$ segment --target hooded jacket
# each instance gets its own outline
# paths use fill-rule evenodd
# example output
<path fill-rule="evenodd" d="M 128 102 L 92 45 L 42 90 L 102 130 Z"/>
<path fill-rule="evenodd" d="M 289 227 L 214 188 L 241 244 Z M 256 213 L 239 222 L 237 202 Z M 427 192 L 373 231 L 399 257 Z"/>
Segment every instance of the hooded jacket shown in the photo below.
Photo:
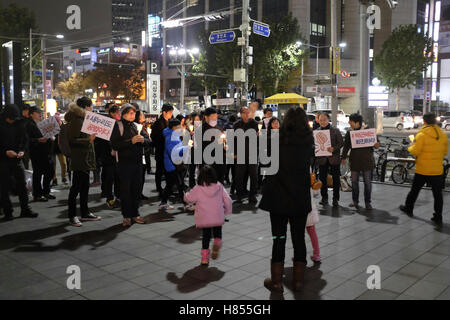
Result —
<path fill-rule="evenodd" d="M 448 137 L 437 125 L 428 125 L 421 128 L 415 139 L 415 143 L 408 149 L 410 153 L 416 157 L 416 173 L 421 175 L 434 176 L 443 175 L 443 160 L 448 151 Z"/>
<path fill-rule="evenodd" d="M 171 172 L 177 170 L 173 162 L 178 159 L 173 158 L 172 160 L 172 155 L 178 155 L 180 160 L 188 152 L 189 146 L 183 146 L 181 140 L 179 132 L 173 130 L 166 127 L 163 131 L 164 141 L 165 139 L 164 156 L 164 167 L 167 172 Z"/>
<path fill-rule="evenodd" d="M 96 169 L 96 164 L 94 147 L 93 143 L 90 143 L 90 137 L 88 134 L 81 132 L 81 130 L 85 116 L 85 110 L 81 108 L 74 103 L 69 104 L 69 110 L 65 115 L 65 120 L 68 125 L 68 140 L 71 151 L 70 166 L 69 170 L 74 171 L 92 171 Z"/>
<path fill-rule="evenodd" d="M 184 196 L 184 200 L 189 203 L 196 203 L 196 207 L 194 217 L 197 228 L 208 228 L 221 226 L 224 224 L 225 214 L 232 214 L 232 200 L 221 183 L 216 183 L 208 186 L 204 185 L 203 186 L 197 185 L 189 192 Z"/>
<path fill-rule="evenodd" d="M 312 211 L 310 190 L 311 186 L 310 171 L 310 160 L 313 154 L 313 147 L 314 141 L 312 132 L 308 132 L 305 136 L 291 136 L 284 140 L 280 136 L 279 163 L 279 169 L 276 175 L 268 176 L 267 181 L 263 188 L 263 195 L 259 205 L 259 208 L 270 213 L 288 217 L 297 216 L 306 216 Z"/>

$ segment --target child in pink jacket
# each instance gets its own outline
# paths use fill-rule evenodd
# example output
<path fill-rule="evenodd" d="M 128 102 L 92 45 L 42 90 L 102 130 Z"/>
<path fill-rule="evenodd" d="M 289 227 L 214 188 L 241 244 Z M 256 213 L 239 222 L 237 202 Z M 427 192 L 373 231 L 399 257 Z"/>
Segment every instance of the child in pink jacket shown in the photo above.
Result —
<path fill-rule="evenodd" d="M 210 253 L 209 246 L 212 235 L 214 240 L 211 259 L 217 259 L 219 251 L 222 245 L 222 226 L 225 221 L 225 214 L 232 214 L 232 201 L 222 184 L 218 182 L 215 170 L 211 166 L 205 165 L 200 171 L 197 184 L 189 193 L 185 194 L 184 199 L 187 203 L 196 203 L 194 216 L 196 227 L 201 228 L 203 232 L 202 238 L 201 265 L 208 265 Z"/>

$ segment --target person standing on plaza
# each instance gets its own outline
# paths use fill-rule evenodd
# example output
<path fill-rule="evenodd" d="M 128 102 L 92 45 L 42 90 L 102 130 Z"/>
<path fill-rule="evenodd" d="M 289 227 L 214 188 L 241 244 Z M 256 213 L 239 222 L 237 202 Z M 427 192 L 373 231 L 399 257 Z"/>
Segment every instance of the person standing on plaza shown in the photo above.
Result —
<path fill-rule="evenodd" d="M 262 121 L 262 129 L 268 129 L 268 124 L 270 120 L 271 120 L 273 116 L 273 112 L 272 108 L 268 107 L 264 109 L 264 115 Z"/>
<path fill-rule="evenodd" d="M 416 157 L 416 170 L 411 190 L 408 195 L 406 200 L 405 205 L 399 206 L 401 210 L 411 217 L 413 216 L 414 205 L 423 186 L 427 183 L 431 186 L 434 199 L 434 213 L 431 220 L 438 225 L 442 225 L 443 201 L 442 191 L 445 181 L 443 165 L 443 161 L 448 151 L 448 137 L 436 124 L 436 119 L 434 114 L 430 113 L 423 116 L 424 124 L 417 135 L 414 143 L 408 150 L 412 155 Z"/>
<path fill-rule="evenodd" d="M 328 152 L 332 153 L 332 155 L 327 157 L 317 157 L 316 161 L 318 161 L 319 167 L 319 178 L 322 183 L 321 193 L 322 197 L 320 204 L 324 206 L 328 206 L 328 187 L 327 180 L 329 169 L 331 171 L 333 182 L 333 207 L 338 207 L 340 198 L 340 157 L 341 149 L 343 146 L 343 139 L 339 130 L 331 125 L 329 121 L 329 115 L 326 113 L 322 113 L 319 118 L 320 127 L 316 130 L 330 130 L 331 147 L 328 148 Z"/>
<path fill-rule="evenodd" d="M 52 139 L 43 137 L 42 133 L 38 127 L 38 124 L 41 120 L 42 112 L 40 108 L 36 107 L 32 107 L 30 110 L 30 114 L 32 121 L 29 122 L 27 128 L 27 132 L 29 140 L 30 157 L 33 169 L 33 197 L 35 202 L 45 202 L 51 199 L 55 199 L 55 197 L 50 194 L 50 186 L 54 173 L 54 168 L 52 150 Z"/>
<path fill-rule="evenodd" d="M 62 183 L 64 184 L 68 183 L 66 178 L 67 174 L 67 165 L 66 158 L 62 152 L 61 151 L 59 147 L 58 140 L 59 142 L 59 135 L 58 133 L 53 141 L 52 151 L 54 168 L 54 173 L 52 185 L 56 186 L 58 183 L 56 172 L 56 160 L 58 159 L 60 165 L 61 171 L 61 175 Z M 55 117 L 60 127 L 62 123 L 59 112 L 58 111 L 56 114 L 55 112 Z"/>
<path fill-rule="evenodd" d="M 284 269 L 285 252 L 287 225 L 290 225 L 291 235 L 294 252 L 294 266 L 293 270 L 294 290 L 298 292 L 303 286 L 304 274 L 307 262 L 306 257 L 305 230 L 308 213 L 312 211 L 311 198 L 310 160 L 313 152 L 314 141 L 312 131 L 309 126 L 307 116 L 304 110 L 300 108 L 289 109 L 281 126 L 279 139 L 279 171 L 274 175 L 268 176 L 263 188 L 263 195 L 259 205 L 260 209 L 270 212 L 270 217 L 273 240 L 271 266 L 271 278 L 264 280 L 264 286 L 271 291 L 279 293 L 283 292 L 282 280 Z"/>
<path fill-rule="evenodd" d="M 195 162 L 195 149 L 199 147 L 201 147 L 201 143 L 194 141 L 194 145 L 192 149 L 191 147 L 190 153 L 191 152 L 190 162 L 188 166 L 189 178 L 189 188 L 191 188 L 192 189 L 195 185 L 195 180 L 196 170 L 198 166 Z M 192 140 L 195 140 L 195 131 L 198 127 L 202 125 L 202 120 L 199 114 L 194 112 L 190 116 L 191 120 L 187 126 L 188 131 L 189 130 L 191 137 Z"/>
<path fill-rule="evenodd" d="M 161 198 L 163 191 L 161 184 L 162 177 L 164 174 L 164 149 L 165 143 L 164 141 L 163 130 L 168 127 L 168 122 L 172 117 L 174 109 L 172 105 L 168 104 L 164 104 L 162 107 L 162 113 L 160 117 L 156 120 L 152 126 L 152 131 L 150 136 L 153 143 L 155 147 L 155 159 L 156 163 L 155 180 L 157 191 L 159 193 L 159 197 Z"/>
<path fill-rule="evenodd" d="M 179 160 L 183 159 L 189 151 L 189 146 L 183 146 L 182 142 L 180 138 L 181 124 L 179 120 L 175 119 L 169 121 L 169 127 L 164 129 L 163 133 L 165 138 L 164 159 L 164 166 L 166 174 L 166 186 L 163 192 L 162 200 L 159 206 L 159 210 L 170 210 L 174 208 L 166 203 L 172 193 L 173 186 L 176 186 L 178 190 L 180 201 L 184 203 L 184 194 L 183 183 L 181 175 L 183 164 L 178 164 Z M 192 206 L 184 206 L 186 207 L 183 209 L 192 211 Z"/>
<path fill-rule="evenodd" d="M 219 252 L 222 245 L 222 227 L 225 221 L 225 215 L 232 213 L 232 201 L 224 187 L 218 180 L 214 169 L 210 165 L 206 165 L 201 168 L 196 186 L 184 196 L 184 200 L 189 203 L 195 204 L 195 215 L 194 213 L 196 227 L 202 229 L 202 238 L 201 265 L 208 265 L 210 256 L 210 241 L 213 236 L 214 240 L 211 257 L 214 260 L 218 258 Z"/>
<path fill-rule="evenodd" d="M 207 134 L 208 130 L 215 130 L 222 131 L 222 128 L 218 126 L 218 114 L 216 109 L 209 107 L 204 112 L 204 117 L 202 127 L 202 132 L 203 138 Z M 223 157 L 219 159 L 210 164 L 216 172 L 217 178 L 219 182 L 223 184 L 224 175 L 226 166 L 223 162 Z M 218 140 L 216 143 L 216 139 L 219 139 L 219 131 L 218 134 L 213 134 L 209 141 L 202 140 L 199 144 L 201 145 L 202 151 L 202 165 L 206 165 L 204 152 L 207 147 L 211 144 L 218 143 Z M 216 159 L 215 150 L 211 152 L 212 159 Z"/>
<path fill-rule="evenodd" d="M 120 207 L 120 183 L 118 173 L 116 158 L 111 145 L 111 141 L 108 141 L 104 139 L 99 139 L 98 146 L 98 154 L 96 154 L 102 164 L 102 186 L 101 188 L 106 197 L 106 203 L 109 208 L 116 208 Z M 119 107 L 115 105 L 108 106 L 108 110 L 109 117 L 117 121 L 119 121 L 121 118 Z"/>
<path fill-rule="evenodd" d="M 254 204 L 258 203 L 256 196 L 258 188 L 258 163 L 250 163 L 251 156 L 250 155 L 250 151 L 252 150 L 257 152 L 257 142 L 256 144 L 256 148 L 250 148 L 250 137 L 245 137 L 245 155 L 237 155 L 237 151 L 233 152 L 237 157 L 237 161 L 240 157 L 245 156 L 245 163 L 243 164 L 236 163 L 236 172 L 235 176 L 236 180 L 237 196 L 236 203 L 241 203 L 244 196 L 244 190 L 246 190 L 246 176 L 250 176 L 250 184 L 249 203 Z M 241 118 L 233 126 L 234 130 L 242 129 L 245 133 L 249 130 L 253 131 L 257 138 L 259 130 L 258 127 L 258 123 L 253 119 L 248 117 L 250 113 L 248 107 L 244 107 L 240 109 Z M 235 150 L 238 150 L 238 140 L 235 136 Z M 256 159 L 258 158 L 258 154 L 256 154 Z"/>
<path fill-rule="evenodd" d="M 0 116 L 0 206 L 3 210 L 4 220 L 8 221 L 13 219 L 13 210 L 9 194 L 11 187 L 11 179 L 14 178 L 16 182 L 16 189 L 19 197 L 21 210 L 21 217 L 37 218 L 38 214 L 33 212 L 29 206 L 28 192 L 26 188 L 25 180 L 24 167 L 22 160 L 25 153 L 26 143 L 26 129 L 24 125 L 20 123 L 20 113 L 19 108 L 15 105 L 6 105 Z"/>
<path fill-rule="evenodd" d="M 28 124 L 33 120 L 30 117 L 30 113 L 29 113 L 31 106 L 25 103 L 22 103 L 19 109 L 21 109 L 21 116 L 19 120 L 18 121 L 24 126 L 25 130 L 26 132 Z M 26 140 L 26 142 L 25 153 L 22 159 L 23 159 L 24 166 L 26 170 L 29 170 L 30 155 L 29 154 L 29 140 L 27 135 Z"/>
<path fill-rule="evenodd" d="M 143 190 L 145 182 L 145 176 L 146 172 L 145 167 L 145 150 L 150 148 L 150 145 L 151 141 L 149 136 L 145 127 L 146 118 L 145 116 L 145 112 L 141 110 L 137 110 L 136 114 L 134 122 L 135 122 L 137 126 L 141 126 L 139 134 L 144 137 L 144 142 L 145 143 L 141 144 L 142 148 L 143 164 L 142 178 L 141 193 L 141 200 L 149 200 L 149 198 L 143 194 Z"/>
<path fill-rule="evenodd" d="M 276 117 L 272 117 L 269 121 L 267 127 L 267 148 L 266 153 L 269 158 L 271 158 L 271 153 L 272 153 L 271 149 L 272 133 L 275 132 L 279 132 L 280 126 L 280 122 L 278 118 Z M 266 177 L 266 168 L 270 167 L 271 163 L 267 164 L 260 164 L 261 172 L 262 179 L 260 185 L 262 187 L 265 181 Z"/>
<path fill-rule="evenodd" d="M 118 171 L 120 182 L 120 199 L 121 203 L 124 227 L 131 226 L 132 222 L 140 224 L 146 223 L 139 213 L 139 205 L 141 200 L 142 190 L 142 184 L 143 166 L 142 159 L 143 155 L 142 150 L 143 149 L 144 137 L 138 133 L 138 130 L 134 122 L 136 115 L 133 107 L 129 105 L 124 105 L 122 109 L 122 120 L 116 122 L 111 137 L 111 144 L 113 149 L 117 151 L 118 167 Z"/>
<path fill-rule="evenodd" d="M 71 226 L 82 227 L 81 221 L 97 221 L 102 219 L 89 212 L 88 203 L 88 199 L 90 183 L 89 184 L 90 171 L 94 171 L 96 164 L 94 147 L 93 143 L 96 136 L 95 134 L 88 135 L 88 134 L 81 132 L 85 116 L 86 111 L 92 111 L 92 102 L 88 97 L 83 97 L 78 99 L 76 103 L 69 104 L 69 110 L 65 115 L 65 120 L 67 123 L 67 137 L 71 152 L 69 170 L 72 171 L 72 185 L 69 192 L 68 203 L 68 215 Z M 81 222 L 76 213 L 76 199 L 79 193 L 80 199 Z"/>
<path fill-rule="evenodd" d="M 378 149 L 380 145 L 379 142 L 375 143 L 374 147 L 358 148 L 354 148 L 352 147 L 350 131 L 348 131 L 344 140 L 344 147 L 342 155 L 342 163 L 345 164 L 347 157 L 349 157 L 352 180 L 352 196 L 353 202 L 349 205 L 357 210 L 360 210 L 359 203 L 359 178 L 362 172 L 364 183 L 364 190 L 365 208 L 368 210 L 372 210 L 371 200 L 372 186 L 372 175 L 374 167 L 374 148 Z M 349 123 L 351 127 L 351 130 L 357 130 L 368 129 L 363 127 L 363 119 L 361 115 L 357 114 L 352 114 L 349 118 Z M 347 155 L 350 150 L 350 156 Z"/>

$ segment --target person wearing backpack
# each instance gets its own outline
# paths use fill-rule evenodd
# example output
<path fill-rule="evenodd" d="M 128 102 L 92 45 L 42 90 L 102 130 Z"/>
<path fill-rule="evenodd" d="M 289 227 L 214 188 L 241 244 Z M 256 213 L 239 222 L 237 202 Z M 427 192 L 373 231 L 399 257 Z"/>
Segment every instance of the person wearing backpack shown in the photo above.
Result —
<path fill-rule="evenodd" d="M 90 188 L 89 177 L 90 171 L 95 170 L 96 165 L 94 148 L 93 144 L 96 134 L 89 135 L 81 131 L 85 116 L 86 111 L 92 111 L 92 101 L 86 97 L 82 97 L 75 103 L 70 103 L 68 113 L 64 116 L 67 123 L 67 131 L 63 137 L 60 131 L 60 139 L 63 138 L 61 145 L 68 144 L 63 140 L 67 140 L 70 150 L 70 159 L 69 170 L 73 172 L 72 185 L 70 189 L 68 201 L 68 213 L 70 224 L 76 227 L 82 227 L 81 221 L 98 221 L 102 219 L 89 212 L 88 203 L 89 186 Z M 79 193 L 80 199 L 81 220 L 76 216 L 76 199 Z"/>
<path fill-rule="evenodd" d="M 117 166 L 120 183 L 120 197 L 123 219 L 123 227 L 131 226 L 132 222 L 140 224 L 146 223 L 139 213 L 139 206 L 141 195 L 141 189 L 143 170 L 142 155 L 144 137 L 138 134 L 138 130 L 134 122 L 136 114 L 132 106 L 125 104 L 122 110 L 122 120 L 116 122 L 111 137 L 111 146 L 116 152 L 116 158 L 118 162 Z"/>

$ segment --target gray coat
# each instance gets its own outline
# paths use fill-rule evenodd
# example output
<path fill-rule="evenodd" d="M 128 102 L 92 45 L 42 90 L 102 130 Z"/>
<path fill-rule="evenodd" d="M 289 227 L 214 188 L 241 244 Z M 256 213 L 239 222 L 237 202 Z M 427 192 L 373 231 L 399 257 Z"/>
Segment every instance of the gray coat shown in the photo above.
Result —
<path fill-rule="evenodd" d="M 331 145 L 334 149 L 332 156 L 326 157 L 317 157 L 317 158 L 319 165 L 325 165 L 328 158 L 329 163 L 332 165 L 340 165 L 341 158 L 340 157 L 341 150 L 344 145 L 344 141 L 342 136 L 339 130 L 329 125 L 328 127 L 324 128 L 319 127 L 319 128 L 315 130 L 330 130 Z"/>

